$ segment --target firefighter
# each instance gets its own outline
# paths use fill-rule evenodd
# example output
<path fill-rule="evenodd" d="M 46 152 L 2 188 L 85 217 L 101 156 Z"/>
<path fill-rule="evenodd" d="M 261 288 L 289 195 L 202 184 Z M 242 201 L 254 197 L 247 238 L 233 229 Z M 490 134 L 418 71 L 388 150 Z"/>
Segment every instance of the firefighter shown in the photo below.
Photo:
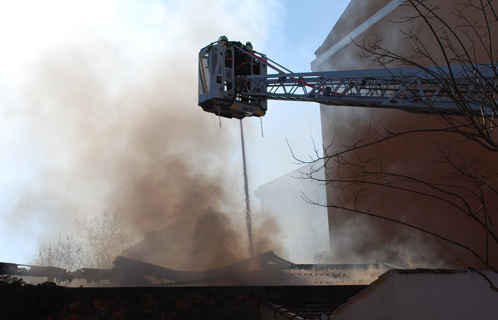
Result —
<path fill-rule="evenodd" d="M 227 49 L 225 53 L 225 67 L 229 68 L 233 68 L 232 62 L 233 63 L 232 51 L 232 47 L 228 41 L 228 38 L 224 35 L 222 36 L 220 36 L 218 41 L 224 45 Z"/>
<path fill-rule="evenodd" d="M 252 58 L 247 52 L 252 51 L 252 46 L 250 42 L 246 42 L 246 45 L 239 43 L 239 49 L 235 47 L 235 52 L 237 52 L 236 56 L 235 65 L 235 73 L 237 77 L 239 75 L 244 76 L 251 75 L 252 71 L 251 64 Z M 249 103 L 250 101 L 249 97 L 245 95 L 241 96 L 241 102 Z M 238 84 L 243 86 L 243 83 Z M 243 89 L 240 86 L 239 90 Z"/>
<path fill-rule="evenodd" d="M 243 49 L 243 50 L 236 50 L 237 53 L 236 58 L 236 74 L 239 75 L 250 75 L 251 73 L 251 56 L 247 53 L 243 51 L 244 50 L 248 51 L 252 51 L 252 45 L 248 41 L 245 46 L 240 43 L 239 47 Z M 250 46 L 249 50 L 248 49 L 247 44 L 251 45 Z"/>
<path fill-rule="evenodd" d="M 224 45 L 225 49 L 226 47 L 225 54 L 225 68 L 228 68 L 233 69 L 233 65 L 234 61 L 232 52 L 233 48 L 232 43 L 229 42 L 227 36 L 223 35 L 219 37 L 218 42 Z M 232 81 L 225 81 L 225 90 L 228 92 L 232 92 L 233 86 L 233 85 Z"/>
<path fill-rule="evenodd" d="M 252 60 L 252 74 L 257 75 L 261 74 L 260 73 L 260 63 L 258 59 L 249 59 Z M 251 42 L 247 41 L 245 46 L 246 50 L 246 51 L 251 52 L 253 51 L 253 47 Z"/>
<path fill-rule="evenodd" d="M 245 50 L 248 51 L 252 51 L 253 49 L 251 42 L 247 41 L 249 42 L 246 42 L 245 46 Z"/>

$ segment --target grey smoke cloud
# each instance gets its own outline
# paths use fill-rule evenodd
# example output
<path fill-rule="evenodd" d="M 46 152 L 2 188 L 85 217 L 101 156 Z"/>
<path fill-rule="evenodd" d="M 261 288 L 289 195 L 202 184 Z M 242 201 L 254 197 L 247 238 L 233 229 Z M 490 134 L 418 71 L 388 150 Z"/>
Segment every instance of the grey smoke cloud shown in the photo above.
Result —
<path fill-rule="evenodd" d="M 231 217 L 221 212 L 243 212 L 243 196 L 241 167 L 238 158 L 240 150 L 237 122 L 224 123 L 221 131 L 216 117 L 203 113 L 197 105 L 197 54 L 199 49 L 229 29 L 233 37 L 251 40 L 262 45 L 267 41 L 262 31 L 272 25 L 268 12 L 280 3 L 259 1 L 220 1 L 207 6 L 201 1 L 174 3 L 170 2 L 146 4 L 132 1 L 115 8 L 106 3 L 95 27 L 91 27 L 87 21 L 72 26 L 72 33 L 63 33 L 47 46 L 42 46 L 24 68 L 25 73 L 18 81 L 19 108 L 15 116 L 27 127 L 25 145 L 36 157 L 36 172 L 12 199 L 14 205 L 5 218 L 9 224 L 38 239 L 69 230 L 73 227 L 73 219 L 85 213 L 107 209 L 119 211 L 128 223 L 130 235 L 138 241 L 143 233 L 161 228 L 179 219 L 193 219 L 198 227 L 197 235 L 214 227 L 210 232 L 227 242 L 230 237 L 232 246 L 218 255 L 230 254 L 230 250 L 240 251 L 245 245 L 244 224 L 215 223 L 206 218 L 206 212 L 214 211 L 219 219 L 230 221 Z M 255 6 L 265 14 L 247 16 L 246 11 Z M 213 15 L 222 15 L 224 19 L 212 19 Z M 203 236 L 200 241 L 216 241 Z M 230 260 L 241 257 L 232 253 Z M 104 17 L 114 20 L 106 24 Z M 71 22 L 61 18 L 58 23 Z"/>

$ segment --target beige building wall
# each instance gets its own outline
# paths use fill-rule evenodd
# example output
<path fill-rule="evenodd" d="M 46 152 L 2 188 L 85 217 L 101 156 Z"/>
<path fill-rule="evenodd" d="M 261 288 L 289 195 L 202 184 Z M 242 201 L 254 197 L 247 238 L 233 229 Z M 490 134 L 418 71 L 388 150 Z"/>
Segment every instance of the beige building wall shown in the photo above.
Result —
<path fill-rule="evenodd" d="M 438 266 L 454 267 L 476 265 L 476 261 L 463 250 L 410 229 L 374 218 L 328 208 L 332 261 L 339 263 L 358 262 L 387 262 L 407 267 Z M 395 23 L 413 15 L 413 9 L 400 5 L 401 1 L 375 0 L 353 0 L 316 53 L 317 59 L 311 63 L 313 71 L 320 71 L 377 68 L 357 44 L 364 44 L 375 39 L 382 39 L 382 47 L 408 56 L 413 53 L 414 43 L 406 40 L 400 29 L 406 32 L 411 27 L 417 27 L 416 23 Z M 462 243 L 475 250 L 484 257 L 486 235 L 481 227 L 464 216 L 449 203 L 387 188 L 369 188 L 358 202 L 362 209 L 381 213 L 385 216 L 411 223 Z M 367 108 L 335 107 L 322 105 L 321 110 L 323 141 L 324 147 L 331 151 L 337 150 L 360 140 L 369 132 L 374 135 L 382 132 L 384 128 L 401 131 L 411 128 L 435 129 L 441 126 L 441 122 L 434 116 L 420 115 L 394 110 L 375 110 Z M 382 162 L 389 170 L 405 174 L 425 178 L 436 183 L 445 183 L 450 177 L 445 175 L 448 171 L 448 164 L 441 163 L 441 147 L 452 145 L 462 138 L 439 134 L 417 134 L 405 139 L 398 139 L 356 152 L 349 160 L 354 161 L 359 159 Z M 463 143 L 451 148 L 451 156 L 484 159 L 483 166 L 489 165 L 496 155 L 486 152 L 475 144 Z M 427 2 L 440 5 L 439 12 L 446 22 L 456 25 L 462 21 L 454 16 L 458 7 L 453 0 Z M 355 201 L 352 192 L 327 186 L 328 203 L 340 201 L 350 207 Z M 436 47 L 437 39 L 422 29 L 420 39 L 434 54 L 435 59 L 441 61 L 441 51 Z M 331 165 L 327 173 L 335 177 L 347 175 L 352 169 L 345 165 Z M 481 62 L 489 60 L 483 50 L 475 50 L 475 60 Z M 418 59 L 422 64 L 431 64 L 427 59 Z M 498 257 L 494 253 L 491 258 L 498 264 Z M 489 252 L 498 252 L 498 248 L 494 245 Z M 492 204 L 498 210 L 497 199 Z M 476 40 L 469 38 L 465 45 Z M 462 181 L 461 186 L 466 187 L 468 183 Z M 495 221 L 498 217 L 495 210 Z"/>

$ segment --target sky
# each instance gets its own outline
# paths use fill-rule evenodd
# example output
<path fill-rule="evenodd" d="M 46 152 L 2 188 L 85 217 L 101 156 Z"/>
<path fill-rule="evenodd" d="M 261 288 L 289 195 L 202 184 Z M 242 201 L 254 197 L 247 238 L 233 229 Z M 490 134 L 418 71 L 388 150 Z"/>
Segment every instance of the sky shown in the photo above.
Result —
<path fill-rule="evenodd" d="M 79 171 L 71 159 L 76 156 L 87 157 L 85 150 L 101 150 L 93 146 L 105 146 L 110 142 L 125 153 L 129 143 L 120 137 L 127 134 L 128 115 L 139 117 L 149 110 L 134 110 L 133 97 L 109 108 L 101 108 L 91 102 L 119 99 L 124 87 L 152 91 L 157 97 L 164 88 L 168 95 L 163 98 L 177 100 L 192 106 L 188 111 L 176 110 L 204 118 L 223 135 L 233 135 L 233 141 L 237 141 L 235 120 L 221 119 L 203 112 L 197 105 L 197 54 L 200 49 L 224 34 L 231 40 L 251 41 L 255 49 L 295 72 L 308 72 L 316 51 L 350 1 L 311 0 L 306 2 L 295 0 L 223 0 L 211 3 L 199 0 L 183 1 L 158 0 L 142 1 L 136 0 L 112 1 L 21 0 L 0 2 L 0 37 L 2 44 L 0 55 L 0 138 L 1 203 L 0 214 L 0 262 L 32 263 L 42 239 L 68 228 L 72 216 L 101 207 L 98 203 L 107 199 L 109 188 L 99 176 L 99 170 Z M 265 119 L 244 119 L 248 165 L 249 185 L 252 194 L 257 187 L 298 168 L 288 147 L 287 141 L 297 156 L 305 159 L 314 152 L 312 143 L 321 144 L 319 104 L 270 101 Z M 108 124 L 113 130 L 112 140 L 101 141 L 98 134 L 104 133 L 101 124 Z M 72 103 L 75 99 L 89 104 L 73 112 Z M 159 74 L 167 81 L 163 84 L 149 81 Z M 196 157 L 180 141 L 179 148 L 186 151 L 186 157 Z M 241 162 L 239 152 L 232 155 L 234 163 Z M 70 79 L 71 90 L 60 89 L 69 85 L 65 79 Z M 253 196 L 253 208 L 259 207 Z M 51 211 L 66 212 L 54 216 Z M 154 61 L 162 67 L 154 69 Z M 116 118 L 123 124 L 115 126 Z M 213 139 L 203 144 L 217 143 Z M 162 138 L 156 134 L 151 140 Z M 160 98 L 153 102 L 161 105 Z M 92 78 L 91 84 L 83 80 Z M 106 88 L 105 96 L 100 90 Z M 85 131 L 78 130 L 85 125 Z"/>

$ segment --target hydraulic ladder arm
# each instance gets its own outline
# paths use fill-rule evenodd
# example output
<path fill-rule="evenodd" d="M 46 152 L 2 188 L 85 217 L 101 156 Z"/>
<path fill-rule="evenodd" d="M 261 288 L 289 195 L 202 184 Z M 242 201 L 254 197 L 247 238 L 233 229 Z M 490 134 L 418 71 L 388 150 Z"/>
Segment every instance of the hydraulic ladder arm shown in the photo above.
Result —
<path fill-rule="evenodd" d="M 423 68 L 402 68 L 300 73 L 293 73 L 258 52 L 244 50 L 238 42 L 222 42 L 218 41 L 204 48 L 200 51 L 199 74 L 199 104 L 204 110 L 221 116 L 241 118 L 248 116 L 264 116 L 267 109 L 267 100 L 283 100 L 316 102 L 328 105 L 395 109 L 418 113 L 428 113 L 441 112 L 459 114 L 470 111 L 487 116 L 492 114 L 493 107 L 497 104 L 497 85 L 496 72 L 491 65 L 458 66 L 444 67 L 439 66 Z M 219 62 L 212 58 L 215 53 L 218 60 L 228 56 L 234 57 L 230 69 L 227 64 Z M 251 68 L 238 71 L 238 65 L 251 64 Z M 279 73 L 267 74 L 267 68 L 272 68 Z"/>

